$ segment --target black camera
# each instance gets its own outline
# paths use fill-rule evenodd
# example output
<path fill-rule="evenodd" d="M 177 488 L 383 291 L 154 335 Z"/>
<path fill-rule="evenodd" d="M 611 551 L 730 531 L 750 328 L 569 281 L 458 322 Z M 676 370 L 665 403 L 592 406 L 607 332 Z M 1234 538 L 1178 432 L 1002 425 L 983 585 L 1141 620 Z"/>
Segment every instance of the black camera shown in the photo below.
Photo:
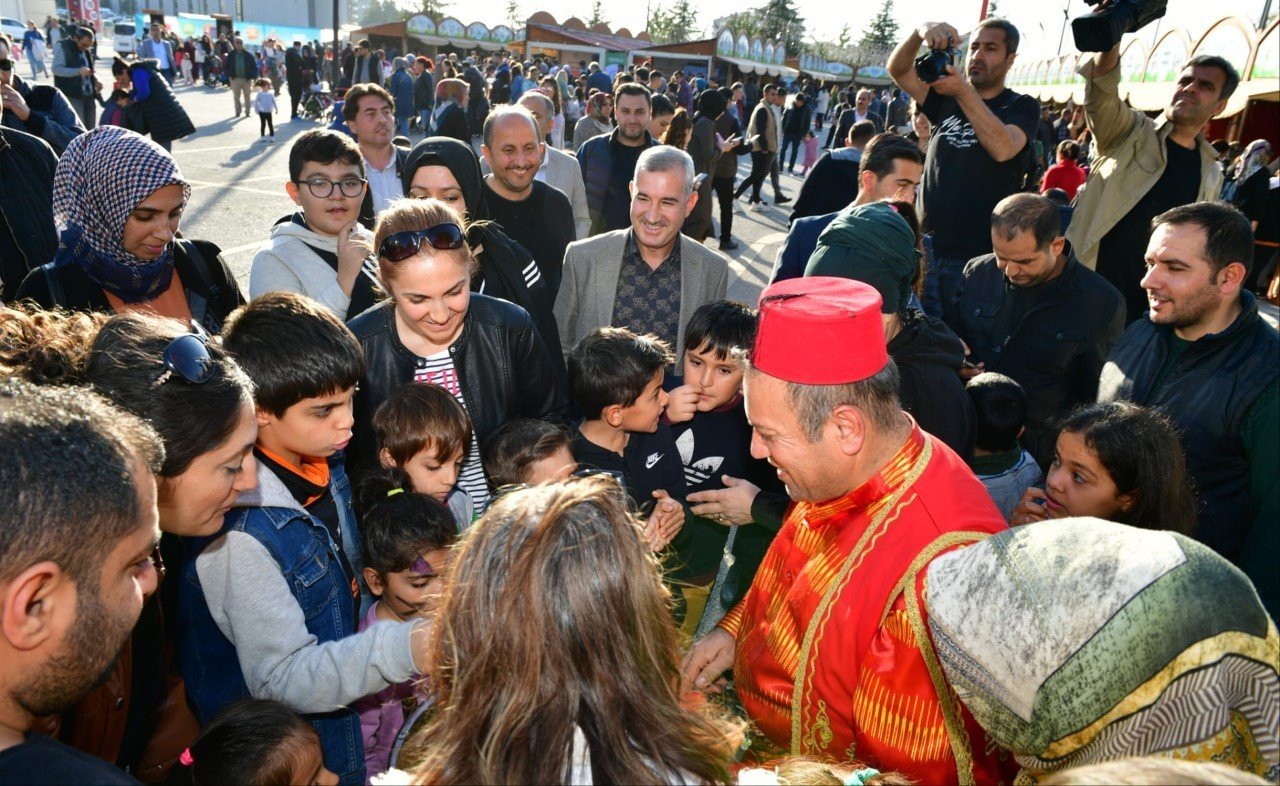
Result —
<path fill-rule="evenodd" d="M 1124 34 L 1134 32 L 1151 22 L 1164 16 L 1167 10 L 1167 0 L 1112 0 L 1105 7 L 1072 20 L 1073 35 L 1076 47 L 1081 52 L 1108 52 L 1118 44 Z M 1084 0 L 1090 5 L 1098 5 L 1105 0 Z"/>
<path fill-rule="evenodd" d="M 954 64 L 955 50 L 949 48 L 940 50 L 932 49 L 915 59 L 914 64 L 916 73 L 920 80 L 929 85 L 947 74 L 946 68 Z"/>

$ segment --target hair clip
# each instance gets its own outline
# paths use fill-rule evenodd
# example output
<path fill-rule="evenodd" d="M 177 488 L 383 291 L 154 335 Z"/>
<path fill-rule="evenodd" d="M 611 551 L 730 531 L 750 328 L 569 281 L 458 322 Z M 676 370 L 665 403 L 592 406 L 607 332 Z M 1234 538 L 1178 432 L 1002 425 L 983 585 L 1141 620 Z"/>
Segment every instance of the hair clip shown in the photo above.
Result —
<path fill-rule="evenodd" d="M 844 786 L 863 786 L 872 778 L 879 775 L 881 773 L 873 768 L 865 767 L 852 772 L 844 781 Z"/>
<path fill-rule="evenodd" d="M 397 494 L 403 493 L 405 489 L 399 487 L 388 490 L 386 497 L 390 497 Z"/>

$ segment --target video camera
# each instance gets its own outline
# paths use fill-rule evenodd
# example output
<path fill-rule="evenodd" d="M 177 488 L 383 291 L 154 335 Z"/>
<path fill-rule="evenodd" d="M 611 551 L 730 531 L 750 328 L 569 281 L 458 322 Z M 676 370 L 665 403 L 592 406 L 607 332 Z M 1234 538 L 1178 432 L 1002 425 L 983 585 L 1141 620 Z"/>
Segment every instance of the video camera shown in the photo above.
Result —
<path fill-rule="evenodd" d="M 1083 52 L 1108 52 L 1118 44 L 1124 34 L 1136 31 L 1151 22 L 1164 16 L 1167 10 L 1167 0 L 1084 0 L 1089 5 L 1106 4 L 1098 10 L 1071 20 L 1076 49 Z"/>

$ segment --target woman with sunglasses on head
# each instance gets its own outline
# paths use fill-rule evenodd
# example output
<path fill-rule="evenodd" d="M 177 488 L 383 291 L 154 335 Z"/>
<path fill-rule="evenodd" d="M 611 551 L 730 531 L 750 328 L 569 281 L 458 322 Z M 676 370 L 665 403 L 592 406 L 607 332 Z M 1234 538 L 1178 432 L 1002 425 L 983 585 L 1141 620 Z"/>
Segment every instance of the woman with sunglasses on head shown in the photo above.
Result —
<path fill-rule="evenodd" d="M 43 307 L 102 312 L 143 311 L 184 321 L 197 321 L 210 333 L 218 333 L 226 316 L 245 300 L 218 247 L 208 242 L 178 239 L 179 222 L 190 195 L 190 187 L 171 155 L 153 142 L 118 126 L 104 126 L 72 139 L 57 165 L 53 187 L 53 212 L 60 243 L 54 259 L 31 271 L 18 289 L 17 299 L 29 299 Z"/>
<path fill-rule="evenodd" d="M 624 783 L 679 784 L 732 782 L 728 769 L 742 730 L 711 703 L 693 707 L 680 696 L 678 635 L 669 612 L 671 597 L 661 580 L 661 567 L 644 543 L 641 524 L 629 513 L 625 493 L 615 480 L 597 475 L 511 491 L 498 499 L 456 551 L 452 571 L 468 579 L 448 585 L 438 613 L 434 676 L 439 710 L 412 744 L 420 754 L 412 782 L 438 784 L 503 783 Z"/>
<path fill-rule="evenodd" d="M 559 348 L 559 333 L 553 310 L 555 295 L 541 274 L 530 252 L 507 235 L 499 225 L 490 221 L 479 161 L 470 145 L 442 137 L 430 137 L 419 142 L 410 153 L 402 172 L 404 194 L 415 199 L 432 198 L 441 200 L 459 213 L 468 224 L 466 240 L 478 263 L 478 268 L 470 283 L 473 291 L 514 303 L 529 312 L 544 343 L 550 348 Z M 558 375 L 568 378 L 560 351 L 554 351 L 552 361 Z"/>
<path fill-rule="evenodd" d="M 25 311 L 0 308 L 0 378 L 14 376 L 40 383 L 88 385 L 124 409 L 147 420 L 161 436 L 166 453 L 157 480 L 157 504 L 161 534 L 159 550 L 166 572 L 173 574 L 146 603 L 129 643 L 103 683 L 67 712 L 50 721 L 48 731 L 77 748 L 124 767 L 148 783 L 160 780 L 198 731 L 172 657 L 173 649 L 166 631 L 173 631 L 177 615 L 178 569 L 195 542 L 219 532 L 223 518 L 241 492 L 254 488 L 256 481 L 252 449 L 257 433 L 251 383 L 237 365 L 200 328 L 148 314 L 128 313 L 107 317 L 101 314 Z M 85 548 L 93 548 L 92 534 L 86 533 Z"/>
<path fill-rule="evenodd" d="M 466 239 L 466 223 L 451 207 L 436 199 L 398 201 L 380 217 L 375 235 L 381 283 L 390 300 L 349 322 L 364 352 L 365 370 L 356 395 L 354 436 L 348 452 L 357 474 L 377 468 L 372 413 L 401 385 L 416 382 L 436 384 L 448 390 L 463 405 L 472 423 L 472 443 L 466 448 L 458 483 L 471 497 L 478 511 L 483 511 L 489 496 L 478 448 L 504 423 L 522 416 L 564 422 L 568 416 L 567 388 L 528 312 L 514 304 L 472 291 L 471 281 L 478 265 Z"/>

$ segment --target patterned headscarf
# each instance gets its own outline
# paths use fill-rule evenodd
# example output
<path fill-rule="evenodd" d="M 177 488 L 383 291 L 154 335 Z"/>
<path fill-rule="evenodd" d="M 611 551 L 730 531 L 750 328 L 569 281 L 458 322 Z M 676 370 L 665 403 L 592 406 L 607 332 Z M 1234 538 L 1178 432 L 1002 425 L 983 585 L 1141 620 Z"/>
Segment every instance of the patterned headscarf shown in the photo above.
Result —
<path fill-rule="evenodd" d="M 1241 184 L 1257 171 L 1265 166 L 1267 160 L 1271 154 L 1271 147 L 1268 141 L 1263 139 L 1257 139 L 1250 143 L 1241 156 L 1236 166 L 1235 183 Z"/>
<path fill-rule="evenodd" d="M 1077 518 L 1016 527 L 936 559 L 927 571 L 928 624 L 948 682 L 993 743 L 1012 753 L 1022 769 L 1017 783 L 1034 783 L 1059 770 L 1134 756 L 1158 756 L 1231 765 L 1275 783 L 1280 773 L 1280 638 L 1248 577 L 1208 547 L 1174 532 L 1138 529 L 1097 519 Z"/>
<path fill-rule="evenodd" d="M 93 282 L 128 304 L 152 300 L 170 286 L 174 263 L 174 245 L 172 241 L 158 258 L 147 262 L 125 251 L 122 242 L 127 219 L 136 206 L 159 188 L 174 184 L 182 186 L 184 207 L 190 196 L 190 188 L 170 154 L 152 141 L 120 126 L 103 126 L 74 138 L 67 146 L 57 166 L 53 186 L 53 212 L 59 235 L 59 248 L 54 260 L 56 266 L 79 265 Z"/>

